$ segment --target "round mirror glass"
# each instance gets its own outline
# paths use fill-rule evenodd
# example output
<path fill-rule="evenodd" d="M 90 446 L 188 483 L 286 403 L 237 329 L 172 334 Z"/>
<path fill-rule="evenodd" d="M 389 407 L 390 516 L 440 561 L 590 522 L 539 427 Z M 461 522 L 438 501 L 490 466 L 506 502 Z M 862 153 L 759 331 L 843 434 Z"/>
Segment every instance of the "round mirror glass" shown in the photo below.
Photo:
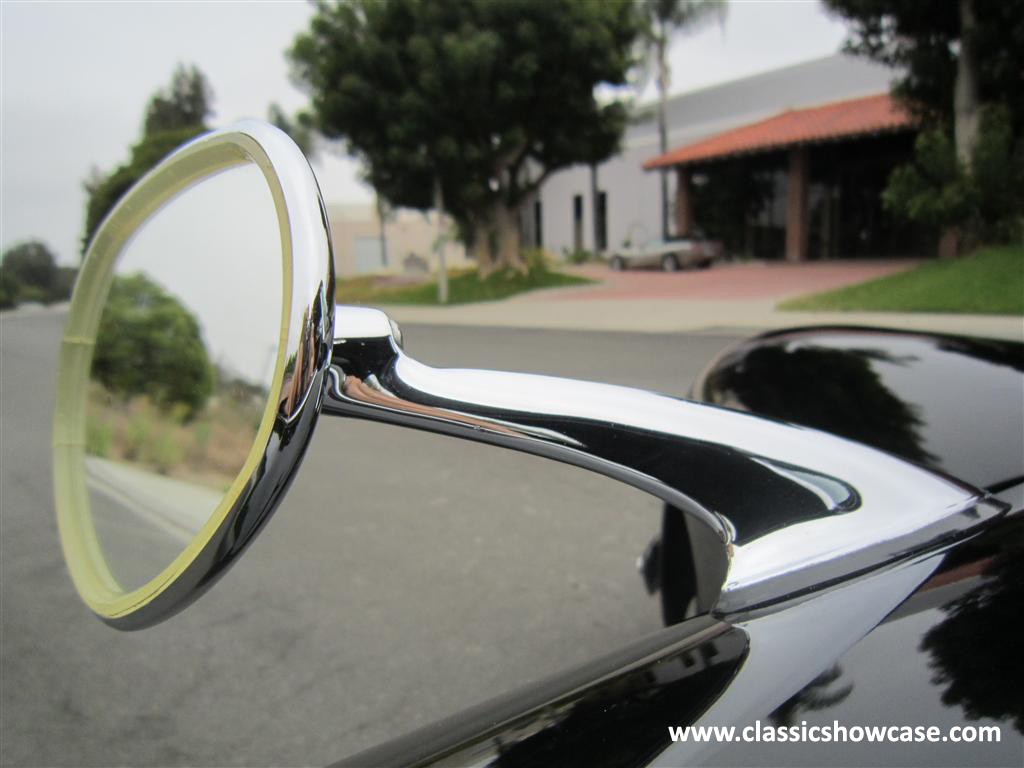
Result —
<path fill-rule="evenodd" d="M 133 591 L 158 576 L 189 544 L 228 496 L 254 448 L 254 440 L 266 413 L 278 355 L 282 318 L 282 267 L 281 238 L 274 201 L 261 169 L 253 163 L 243 163 L 201 179 L 165 202 L 137 228 L 117 256 L 95 339 L 86 398 L 84 470 L 88 509 L 100 553 L 111 575 L 123 592 Z"/>

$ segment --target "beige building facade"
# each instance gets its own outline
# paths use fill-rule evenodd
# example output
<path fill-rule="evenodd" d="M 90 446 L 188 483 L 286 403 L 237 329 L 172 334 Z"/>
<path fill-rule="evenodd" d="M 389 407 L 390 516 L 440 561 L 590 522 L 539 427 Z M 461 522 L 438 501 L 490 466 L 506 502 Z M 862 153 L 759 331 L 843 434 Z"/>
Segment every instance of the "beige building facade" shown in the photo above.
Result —
<path fill-rule="evenodd" d="M 341 277 L 369 274 L 423 274 L 437 271 L 438 258 L 435 247 L 438 231 L 436 212 L 425 213 L 406 209 L 394 210 L 385 217 L 383 242 L 376 207 L 370 204 L 355 205 L 328 205 L 328 216 L 330 221 L 336 274 Z M 463 245 L 453 238 L 454 226 L 448 219 L 446 229 L 448 235 L 443 252 L 447 268 L 469 266 L 475 263 L 468 260 Z"/>

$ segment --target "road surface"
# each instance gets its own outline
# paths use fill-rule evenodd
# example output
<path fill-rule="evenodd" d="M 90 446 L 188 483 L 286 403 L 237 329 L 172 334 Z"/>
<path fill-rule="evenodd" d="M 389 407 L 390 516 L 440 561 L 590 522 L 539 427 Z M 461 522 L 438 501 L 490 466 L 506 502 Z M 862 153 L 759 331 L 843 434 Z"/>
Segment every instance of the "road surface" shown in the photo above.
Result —
<path fill-rule="evenodd" d="M 578 469 L 489 447 L 387 426 L 324 417 L 288 497 L 248 553 L 214 589 L 184 613 L 153 629 L 124 634 L 101 624 L 80 604 L 64 570 L 53 513 L 49 445 L 54 366 L 63 314 L 0 315 L 0 591 L 0 764 L 7 765 L 318 765 L 334 760 L 570 665 L 579 663 L 661 626 L 657 603 L 645 593 L 633 562 L 659 527 L 660 505 L 640 492 Z M 502 368 L 599 380 L 683 394 L 702 365 L 733 339 L 719 335 L 663 335 L 431 327 L 404 328 L 408 352 L 428 364 Z"/>

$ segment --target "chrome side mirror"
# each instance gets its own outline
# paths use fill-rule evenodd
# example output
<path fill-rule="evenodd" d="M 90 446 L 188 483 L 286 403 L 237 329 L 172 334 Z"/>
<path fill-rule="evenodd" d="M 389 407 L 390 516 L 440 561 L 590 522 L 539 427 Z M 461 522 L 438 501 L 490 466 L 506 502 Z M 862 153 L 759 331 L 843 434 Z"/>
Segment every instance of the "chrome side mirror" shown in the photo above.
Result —
<path fill-rule="evenodd" d="M 701 579 L 713 592 L 708 604 L 722 616 L 766 608 L 947 545 L 1006 510 L 979 491 L 867 447 L 823 433 L 635 389 L 523 374 L 427 368 L 405 354 L 398 327 L 379 310 L 334 306 L 331 252 L 322 202 L 309 166 L 288 138 L 270 126 L 249 122 L 201 138 L 172 155 L 130 192 L 102 225 L 89 251 L 72 303 L 61 354 L 54 436 L 55 483 L 61 536 L 71 575 L 84 600 L 103 620 L 122 629 L 150 625 L 187 605 L 223 573 L 273 511 L 298 466 L 319 413 L 387 422 L 511 448 L 587 468 L 647 491 L 686 513 L 706 554 Z M 129 422 L 140 409 L 157 421 L 157 428 L 193 446 L 229 424 L 247 421 L 251 431 L 215 474 L 211 457 L 174 460 L 133 449 Z M 234 201 L 263 197 L 263 211 L 246 202 L 240 226 L 212 200 Z M 243 270 L 252 277 L 254 296 L 215 288 Z M 229 175 L 248 178 L 245 194 L 206 195 Z M 187 217 L 173 218 L 190 200 L 216 235 Z M 166 358 L 193 346 L 206 368 Z M 242 230 L 274 223 L 258 244 L 240 237 Z M 175 254 L 187 252 L 197 259 L 194 268 L 178 269 Z M 124 337 L 138 333 L 132 322 L 152 336 L 127 346 Z M 151 314 L 157 306 L 178 319 L 172 323 Z"/>
<path fill-rule="evenodd" d="M 61 346 L 54 423 L 54 481 L 59 528 L 68 569 L 83 600 L 103 620 L 124 630 L 149 625 L 181 609 L 212 584 L 246 546 L 280 500 L 301 459 L 317 419 L 333 334 L 333 273 L 328 231 L 316 182 L 306 160 L 286 135 L 262 123 L 248 122 L 200 138 L 177 151 L 141 180 L 106 218 L 89 247 L 73 297 Z"/>

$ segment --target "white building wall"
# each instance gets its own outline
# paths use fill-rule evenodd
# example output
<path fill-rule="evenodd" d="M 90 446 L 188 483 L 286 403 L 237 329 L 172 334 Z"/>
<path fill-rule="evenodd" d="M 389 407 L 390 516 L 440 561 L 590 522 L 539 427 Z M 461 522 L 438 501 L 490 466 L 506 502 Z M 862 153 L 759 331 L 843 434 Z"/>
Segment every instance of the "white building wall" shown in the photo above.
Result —
<path fill-rule="evenodd" d="M 432 272 L 438 268 L 435 244 L 437 233 L 437 217 L 435 212 L 421 212 L 408 209 L 395 209 L 386 218 L 385 230 L 388 264 L 381 264 L 380 223 L 373 205 L 358 204 L 354 205 L 328 205 L 328 213 L 331 229 L 336 274 L 341 278 L 367 273 L 397 274 L 407 270 L 411 264 L 419 265 Z M 446 268 L 472 266 L 461 243 L 450 239 L 455 227 L 450 218 L 445 225 L 449 238 L 445 246 Z"/>
<path fill-rule="evenodd" d="M 649 239 L 660 239 L 660 216 L 658 211 L 660 186 L 657 174 L 643 173 L 640 169 L 643 161 L 649 158 L 656 146 L 646 145 L 625 150 L 598 168 L 598 190 L 606 192 L 607 240 L 609 249 L 620 247 L 627 238 L 636 243 L 645 236 Z M 573 250 L 573 197 L 581 194 L 583 199 L 583 222 L 582 247 L 595 253 L 590 168 L 586 166 L 575 166 L 552 175 L 544 184 L 541 191 L 544 247 L 555 256 L 565 256 Z"/>
<path fill-rule="evenodd" d="M 785 110 L 849 99 L 886 91 L 895 75 L 892 70 L 867 60 L 843 54 L 838 54 L 673 97 L 668 101 L 669 147 L 676 147 L 731 128 L 780 113 Z M 645 233 L 648 240 L 661 240 L 659 172 L 645 172 L 641 165 L 658 154 L 654 105 L 648 104 L 636 109 L 633 124 L 626 129 L 622 152 L 598 167 L 598 189 L 607 192 L 608 248 L 619 248 L 628 237 L 635 246 Z M 587 166 L 574 166 L 551 175 L 540 188 L 544 248 L 558 258 L 573 251 L 573 195 L 583 195 L 583 248 L 594 252 L 590 172 Z M 670 195 L 675 183 L 670 179 Z"/>

